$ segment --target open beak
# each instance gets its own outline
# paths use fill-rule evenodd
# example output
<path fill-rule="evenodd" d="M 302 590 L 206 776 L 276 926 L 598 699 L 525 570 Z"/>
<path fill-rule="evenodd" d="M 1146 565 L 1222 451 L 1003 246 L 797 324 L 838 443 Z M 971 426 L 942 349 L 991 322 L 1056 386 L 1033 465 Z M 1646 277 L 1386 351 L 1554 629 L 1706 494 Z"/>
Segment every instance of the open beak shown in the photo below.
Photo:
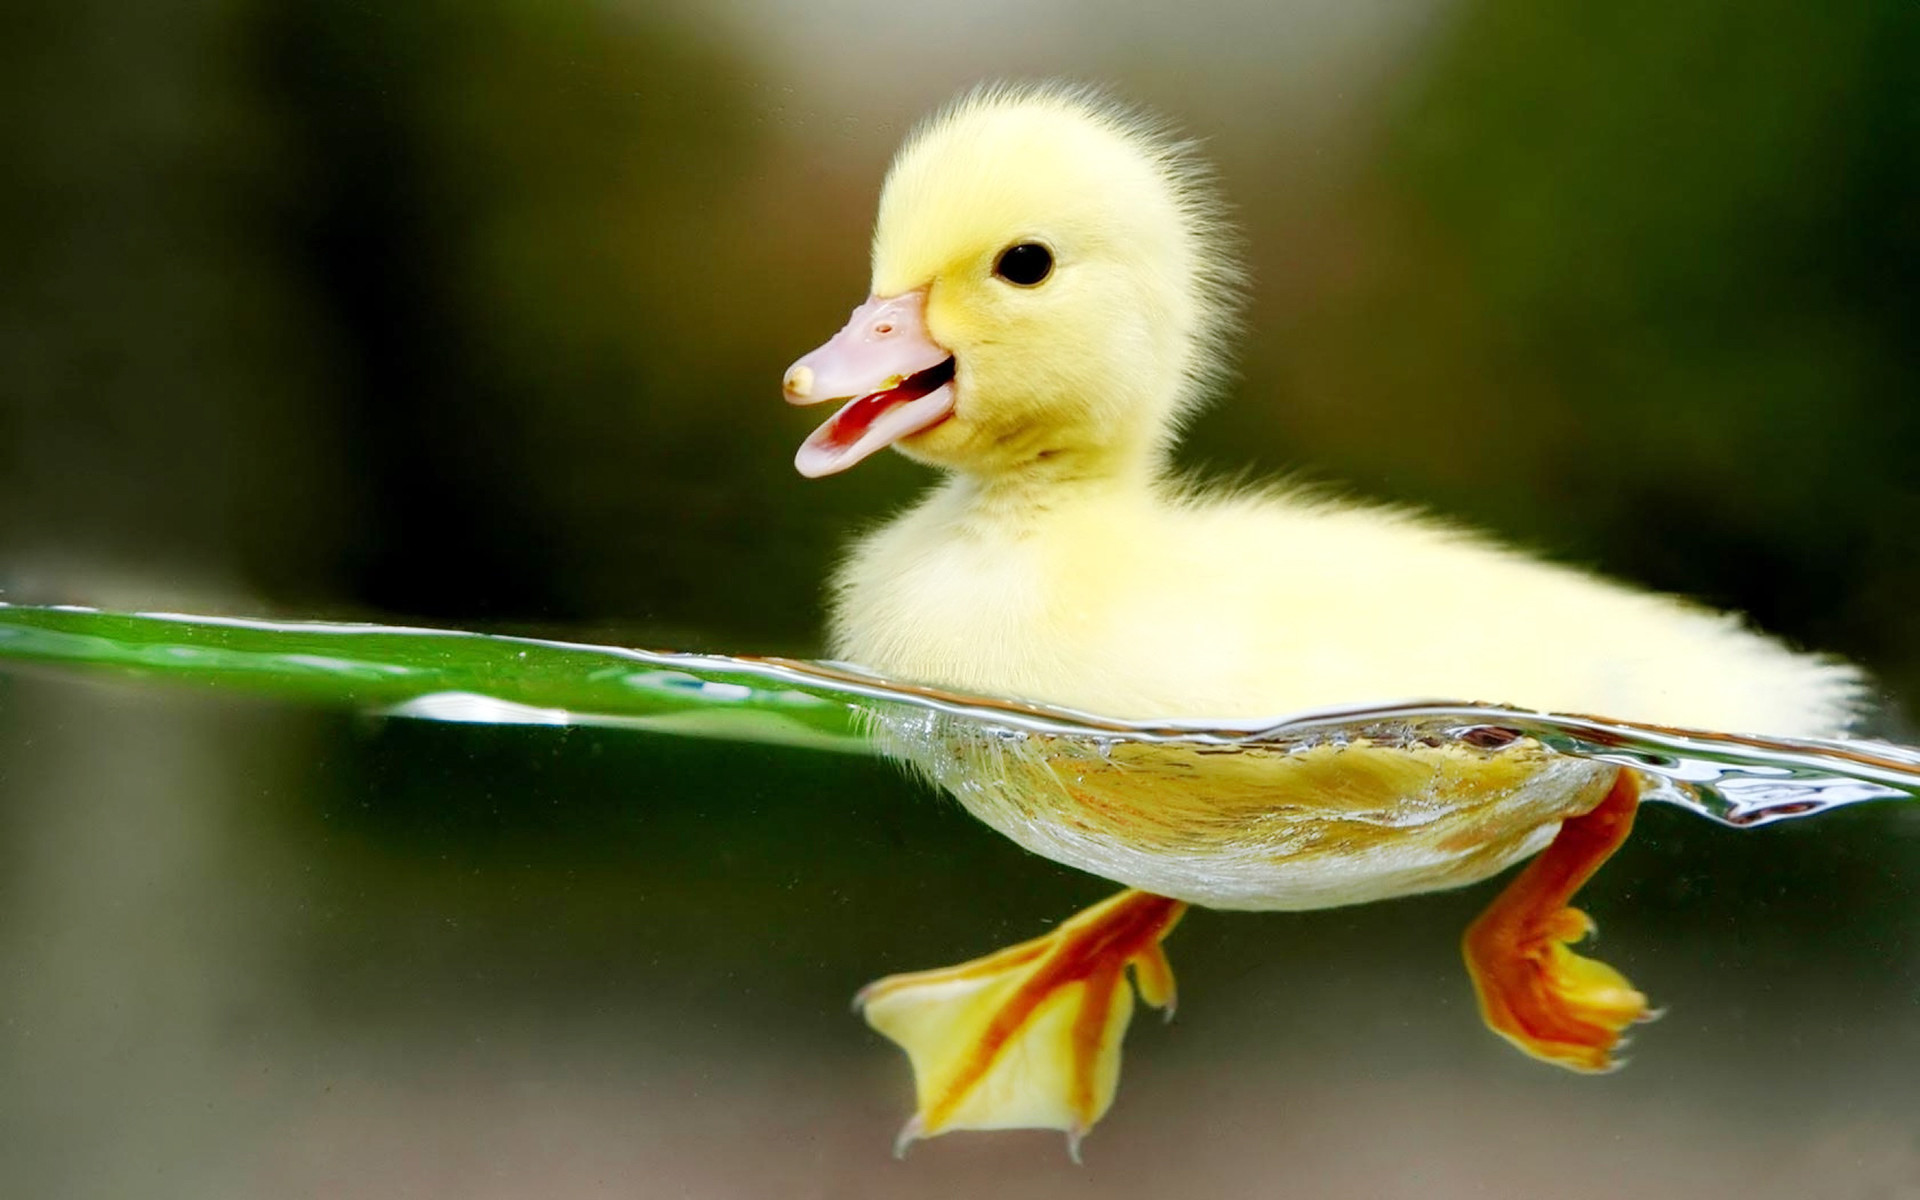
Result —
<path fill-rule="evenodd" d="M 815 478 L 842 471 L 883 448 L 944 421 L 954 411 L 954 356 L 931 340 L 925 325 L 926 290 L 922 289 L 889 298 L 872 297 L 854 310 L 847 324 L 825 344 L 799 359 L 786 373 L 783 383 L 784 398 L 797 406 L 841 399 L 847 402 L 802 443 L 794 464 L 802 475 Z"/>

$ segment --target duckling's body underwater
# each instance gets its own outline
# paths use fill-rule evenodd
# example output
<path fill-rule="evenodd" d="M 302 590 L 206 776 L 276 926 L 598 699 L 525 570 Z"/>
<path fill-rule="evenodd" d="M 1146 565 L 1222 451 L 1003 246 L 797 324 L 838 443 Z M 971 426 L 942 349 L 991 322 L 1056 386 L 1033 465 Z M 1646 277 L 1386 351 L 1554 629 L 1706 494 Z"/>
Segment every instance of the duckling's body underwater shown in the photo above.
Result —
<path fill-rule="evenodd" d="M 1432 519 L 1275 488 L 1210 491 L 1174 479 L 1167 462 L 1181 423 L 1220 381 L 1242 282 L 1231 239 L 1205 169 L 1160 127 L 1082 89 L 991 86 L 963 97 L 912 135 L 888 172 L 874 234 L 872 294 L 838 335 L 789 369 L 784 390 L 792 403 L 845 402 L 802 446 L 795 464 L 807 476 L 831 475 L 888 446 L 944 471 L 946 478 L 909 510 L 857 541 L 834 581 L 830 638 L 835 656 L 902 679 L 1128 718 L 1264 718 L 1320 707 L 1409 699 L 1469 700 L 1699 728 L 1813 737 L 1843 730 L 1862 690 L 1856 671 L 1749 632 L 1738 619 L 1530 558 Z M 1132 887 L 1043 938 L 960 967 L 884 979 L 861 994 L 869 1019 L 913 1059 L 920 1107 L 903 1140 L 961 1128 L 1055 1126 L 1077 1140 L 1111 1104 L 1128 1014 L 1127 967 L 1148 1003 L 1171 1004 L 1173 979 L 1158 945 L 1188 902 L 1235 908 L 1313 908 L 1471 884 L 1544 849 L 1467 935 L 1468 969 L 1489 1025 L 1532 1055 L 1576 1069 L 1606 1069 L 1624 1028 L 1650 1011 L 1622 976 L 1567 949 L 1592 926 L 1567 900 L 1628 833 L 1638 791 L 1634 777 L 1608 765 L 1559 757 L 1526 739 L 1493 749 L 1350 743 L 1287 753 L 1135 745 L 1103 758 L 1040 740 L 992 742 L 932 718 L 880 718 L 887 745 L 1021 845 Z"/>

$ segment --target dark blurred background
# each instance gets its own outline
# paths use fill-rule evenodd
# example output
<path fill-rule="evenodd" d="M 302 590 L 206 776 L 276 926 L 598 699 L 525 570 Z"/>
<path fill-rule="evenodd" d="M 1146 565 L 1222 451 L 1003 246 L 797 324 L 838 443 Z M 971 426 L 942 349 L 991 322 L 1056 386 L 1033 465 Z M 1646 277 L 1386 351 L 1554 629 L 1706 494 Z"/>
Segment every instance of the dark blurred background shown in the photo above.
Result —
<path fill-rule="evenodd" d="M 540 629 L 685 648 L 816 652 L 820 580 L 848 531 L 903 503 L 925 476 L 892 455 L 818 483 L 788 465 L 815 416 L 781 404 L 776 380 L 865 294 L 867 225 L 888 154 L 921 113 L 980 77 L 1060 75 L 1106 83 L 1203 137 L 1249 241 L 1255 289 L 1238 379 L 1191 433 L 1185 461 L 1225 473 L 1285 471 L 1454 515 L 1553 556 L 1749 613 L 1768 630 L 1866 663 L 1884 687 L 1883 731 L 1907 737 L 1920 682 L 1920 308 L 1920 9 L 1907 0 L 1546 6 L 1511 0 L 919 5 L 873 0 L 682 3 L 21 0 L 0 59 L 0 598 Z M 1075 1174 L 1035 1135 L 945 1140 L 894 1166 L 884 1150 L 906 1107 L 905 1064 L 841 1010 L 867 976 L 984 952 L 1101 895 L 1105 886 L 1015 852 L 879 765 L 603 732 L 448 729 L 28 678 L 0 684 L 0 1195 L 562 1195 L 1267 1194 L 1290 1179 L 1307 1195 L 1860 1195 L 1920 1195 L 1911 1095 L 1920 1060 L 1915 821 L 1883 808 L 1738 836 L 1659 811 L 1599 886 L 1609 955 L 1675 1011 L 1622 1076 L 1572 1081 L 1523 1062 L 1474 1027 L 1450 943 L 1486 891 L 1300 918 L 1194 918 L 1170 947 L 1190 998 L 1171 1037 L 1142 1021 L 1117 1110 Z"/>

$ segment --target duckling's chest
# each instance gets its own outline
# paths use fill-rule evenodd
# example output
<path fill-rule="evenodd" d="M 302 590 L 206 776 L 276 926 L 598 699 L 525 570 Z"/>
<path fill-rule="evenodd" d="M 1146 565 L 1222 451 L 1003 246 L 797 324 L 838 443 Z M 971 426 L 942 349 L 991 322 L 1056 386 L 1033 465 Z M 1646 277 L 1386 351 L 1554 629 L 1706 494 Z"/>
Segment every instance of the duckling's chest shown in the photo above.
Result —
<path fill-rule="evenodd" d="M 831 629 L 834 655 L 901 678 L 990 693 L 1032 694 L 1036 682 L 1057 672 L 1064 647 L 1071 644 L 1070 616 L 1060 612 L 1051 582 L 1056 563 L 1044 538 L 972 529 L 915 512 L 859 542 L 835 580 Z"/>

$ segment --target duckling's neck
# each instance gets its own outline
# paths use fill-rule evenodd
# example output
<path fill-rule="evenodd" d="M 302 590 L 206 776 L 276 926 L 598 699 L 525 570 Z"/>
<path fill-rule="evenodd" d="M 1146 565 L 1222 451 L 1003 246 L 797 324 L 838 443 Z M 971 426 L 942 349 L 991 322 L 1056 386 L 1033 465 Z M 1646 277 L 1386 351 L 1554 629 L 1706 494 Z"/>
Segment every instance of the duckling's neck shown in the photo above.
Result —
<path fill-rule="evenodd" d="M 1141 496 L 1154 492 L 1166 472 L 1162 454 L 1144 451 L 1123 456 L 1072 451 L 1044 453 L 1020 465 L 987 473 L 953 471 L 938 492 L 943 507 L 964 523 L 1002 535 L 1026 531 L 1045 523 L 1052 514 L 1116 496 Z"/>

